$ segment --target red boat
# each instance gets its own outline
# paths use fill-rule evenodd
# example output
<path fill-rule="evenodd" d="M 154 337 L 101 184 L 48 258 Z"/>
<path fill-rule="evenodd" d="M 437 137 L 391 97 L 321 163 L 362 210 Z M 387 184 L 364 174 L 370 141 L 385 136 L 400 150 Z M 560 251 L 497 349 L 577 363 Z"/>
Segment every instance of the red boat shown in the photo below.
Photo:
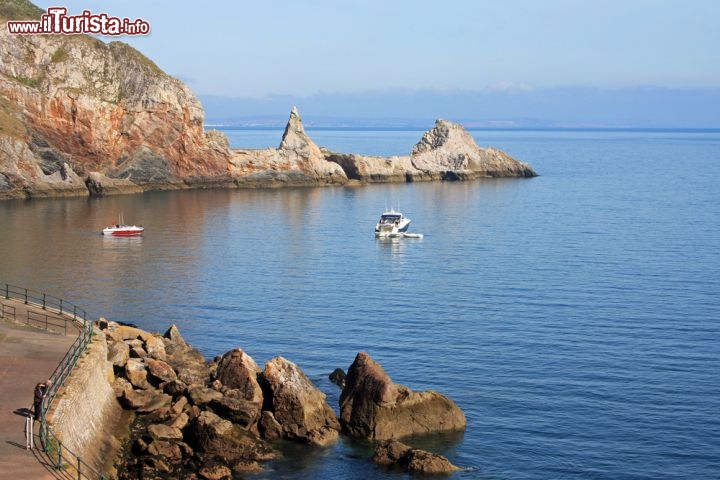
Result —
<path fill-rule="evenodd" d="M 118 217 L 118 223 L 104 228 L 101 233 L 104 235 L 124 237 L 134 236 L 138 236 L 142 235 L 144 231 L 144 227 L 140 226 L 132 225 L 127 225 L 123 223 L 122 215 Z"/>

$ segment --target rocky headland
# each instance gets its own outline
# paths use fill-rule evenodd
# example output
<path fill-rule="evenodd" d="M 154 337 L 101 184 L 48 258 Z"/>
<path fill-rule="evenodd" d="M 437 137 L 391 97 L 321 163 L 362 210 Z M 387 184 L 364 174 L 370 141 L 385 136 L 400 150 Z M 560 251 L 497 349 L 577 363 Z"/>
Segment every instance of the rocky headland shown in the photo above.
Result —
<path fill-rule="evenodd" d="M 533 168 L 496 149 L 480 148 L 462 126 L 439 119 L 406 156 L 378 157 L 332 152 L 317 146 L 305 132 L 297 109 L 293 108 L 284 134 L 278 148 L 256 149 L 231 149 L 224 133 L 204 128 L 204 108 L 186 85 L 163 72 L 149 59 L 123 42 L 104 42 L 85 35 L 10 35 L 6 20 L 38 20 L 44 12 L 25 0 L 16 0 L 0 8 L 0 199 L 136 193 L 153 189 L 271 187 L 290 185 L 342 185 L 352 182 L 400 182 L 430 180 L 463 180 L 487 177 L 535 177 Z"/>
<path fill-rule="evenodd" d="M 444 457 L 400 443 L 398 439 L 411 436 L 466 429 L 465 416 L 452 400 L 436 392 L 414 392 L 405 386 L 394 384 L 381 367 L 365 353 L 359 353 L 350 367 L 341 394 L 339 419 L 324 395 L 297 365 L 282 357 L 272 358 L 262 369 L 243 349 L 237 348 L 209 361 L 185 341 L 176 327 L 172 325 L 163 335 L 101 319 L 98 325 L 107 344 L 108 377 L 118 403 L 130 416 L 130 433 L 113 467 L 112 475 L 121 478 L 173 478 L 228 479 L 235 475 L 262 470 L 264 463 L 277 457 L 276 441 L 298 442 L 319 448 L 333 444 L 341 434 L 376 444 L 373 462 L 412 472 L 448 473 L 459 469 Z"/>

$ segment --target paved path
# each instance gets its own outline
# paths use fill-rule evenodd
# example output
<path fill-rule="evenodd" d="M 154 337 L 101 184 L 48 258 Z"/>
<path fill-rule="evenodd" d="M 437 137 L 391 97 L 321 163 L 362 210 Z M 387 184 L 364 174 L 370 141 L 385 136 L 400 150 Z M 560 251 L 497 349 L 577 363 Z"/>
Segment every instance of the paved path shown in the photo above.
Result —
<path fill-rule="evenodd" d="M 77 337 L 78 331 L 73 328 L 69 328 L 66 336 L 64 331 L 54 332 L 22 324 L 26 321 L 28 309 L 44 314 L 49 313 L 38 308 L 24 305 L 23 302 L 0 297 L 0 303 L 15 308 L 15 320 L 12 319 L 12 309 L 6 307 L 4 317 L 0 319 L 0 480 L 27 480 L 66 479 L 67 475 L 52 468 L 45 453 L 36 445 L 36 450 L 27 450 L 25 442 L 23 409 L 31 408 L 35 385 L 48 379 L 62 360 Z M 37 433 L 38 427 L 37 423 L 34 429 Z"/>

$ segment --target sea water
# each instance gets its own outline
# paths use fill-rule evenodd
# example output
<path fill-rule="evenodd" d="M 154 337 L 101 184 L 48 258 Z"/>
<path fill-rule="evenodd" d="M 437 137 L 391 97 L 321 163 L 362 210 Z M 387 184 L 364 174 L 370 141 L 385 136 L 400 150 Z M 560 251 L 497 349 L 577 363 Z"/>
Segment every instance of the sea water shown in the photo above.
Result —
<path fill-rule="evenodd" d="M 479 145 L 497 147 L 537 169 L 538 178 L 289 189 L 158 192 L 98 199 L 64 199 L 0 202 L 0 281 L 52 294 L 85 308 L 92 314 L 162 332 L 172 324 L 209 359 L 235 348 L 242 348 L 261 365 L 278 355 L 297 363 L 338 409 L 339 389 L 326 378 L 337 366 L 346 370 L 360 351 L 368 352 L 395 381 L 418 391 L 433 389 L 453 399 L 468 416 L 466 432 L 413 439 L 411 444 L 443 455 L 464 469 L 451 479 L 720 479 L 720 187 L 720 131 L 549 131 L 472 131 Z M 255 478 L 408 478 L 373 465 L 370 445 L 345 438 L 327 449 L 293 446 Z M 316 143 L 338 151 L 382 155 L 406 155 L 423 132 L 309 130 Z M 409 231 L 424 234 L 423 239 L 374 239 L 373 228 L 382 211 L 392 206 L 413 220 Z M 278 145 L 282 131 L 226 130 L 233 146 L 258 148 Z M 147 228 L 142 238 L 108 239 L 98 233 L 118 216 Z"/>

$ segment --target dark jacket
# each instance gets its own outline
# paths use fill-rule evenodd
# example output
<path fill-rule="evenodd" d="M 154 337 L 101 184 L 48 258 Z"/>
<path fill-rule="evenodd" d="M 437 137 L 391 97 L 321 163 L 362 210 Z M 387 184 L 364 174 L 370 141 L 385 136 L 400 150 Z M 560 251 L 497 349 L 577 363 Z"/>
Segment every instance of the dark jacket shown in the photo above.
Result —
<path fill-rule="evenodd" d="M 47 389 L 46 385 L 43 384 L 36 386 L 34 393 L 34 399 L 33 404 L 34 416 L 35 420 L 40 420 L 42 411 L 42 405 L 45 394 Z"/>

